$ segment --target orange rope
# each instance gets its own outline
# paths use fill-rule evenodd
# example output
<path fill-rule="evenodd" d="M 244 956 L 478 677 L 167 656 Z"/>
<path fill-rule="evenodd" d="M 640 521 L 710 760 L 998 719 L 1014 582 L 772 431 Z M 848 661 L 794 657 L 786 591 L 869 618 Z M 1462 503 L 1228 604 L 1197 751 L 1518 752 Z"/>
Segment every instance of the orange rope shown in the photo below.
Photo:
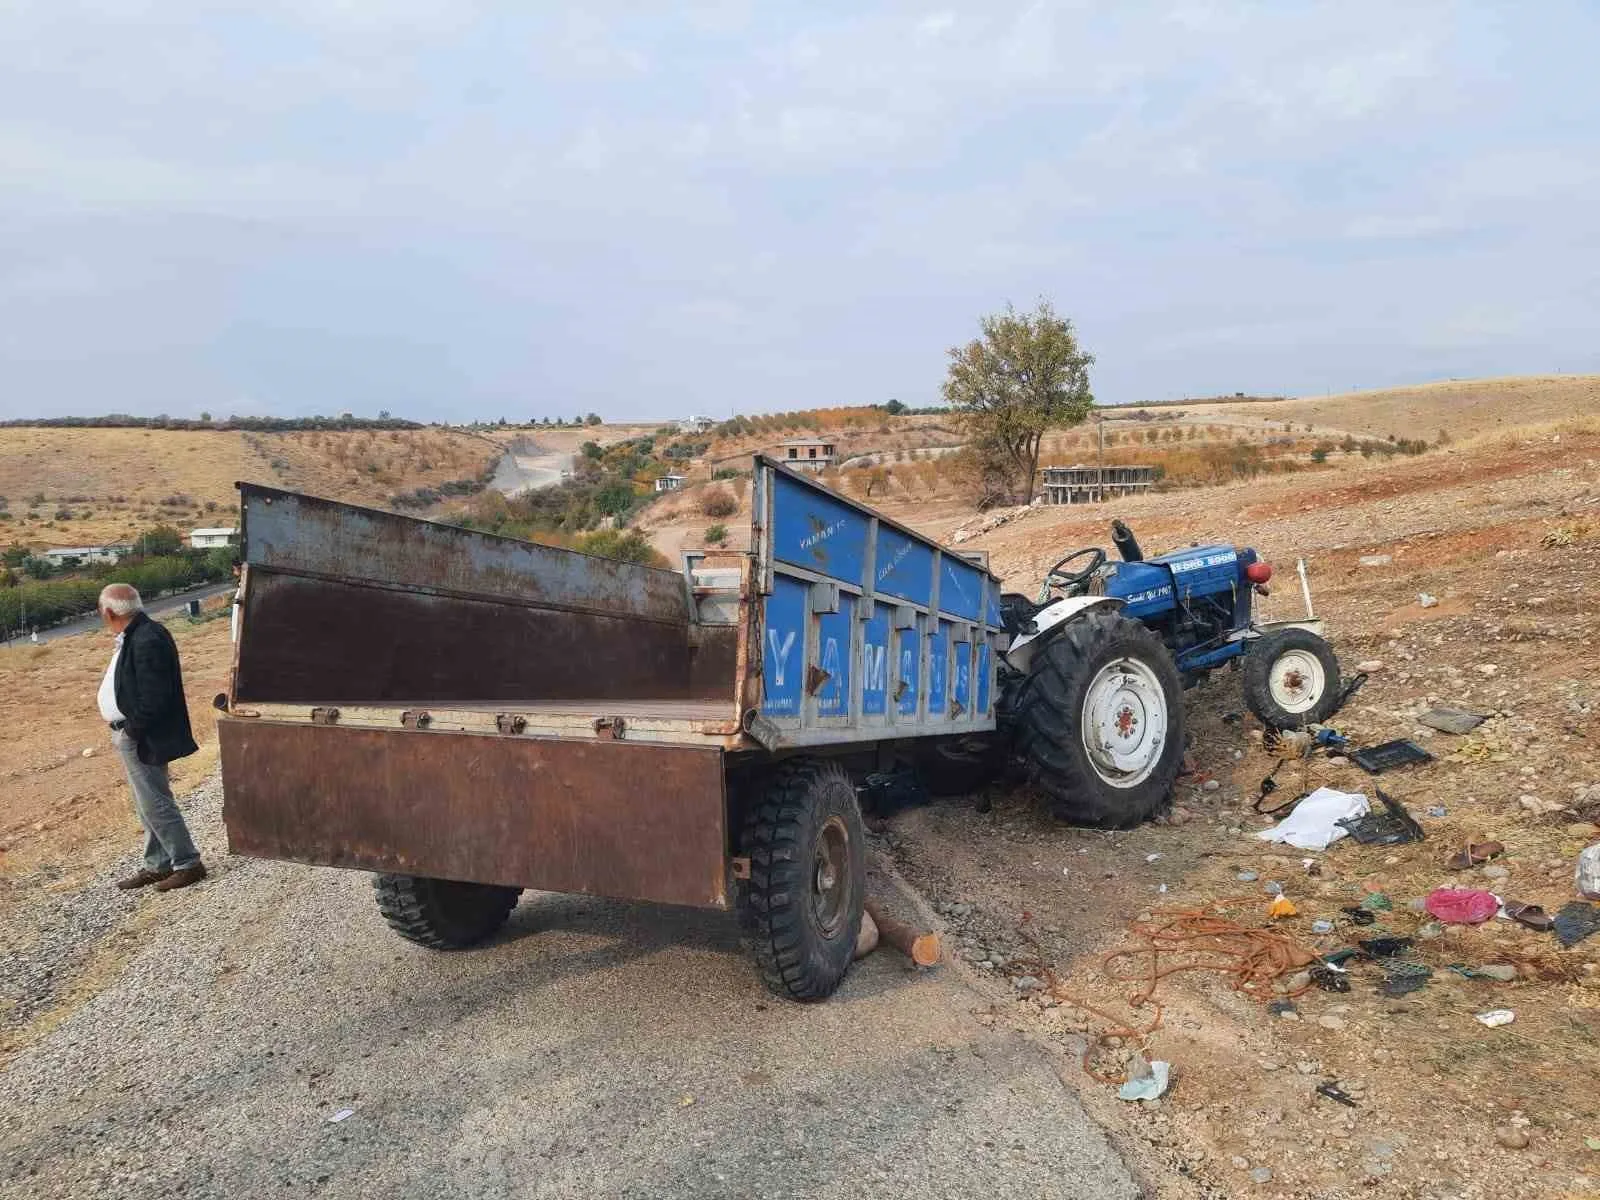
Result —
<path fill-rule="evenodd" d="M 1103 974 L 1113 981 L 1140 984 L 1127 998 L 1132 1009 L 1155 1008 L 1154 1018 L 1142 1030 L 1066 991 L 1057 975 L 1044 963 L 1042 950 L 1031 936 L 1026 935 L 1040 956 L 1018 963 L 1042 978 L 1057 1001 L 1104 1020 L 1108 1024 L 1085 1049 L 1081 1061 L 1086 1074 L 1105 1084 L 1123 1081 L 1091 1068 L 1089 1056 L 1095 1046 L 1104 1046 L 1113 1038 L 1133 1039 L 1144 1050 L 1150 1037 L 1161 1025 L 1165 1009 L 1153 999 L 1162 979 L 1188 971 L 1211 971 L 1233 977 L 1233 988 L 1266 999 L 1271 993 L 1265 986 L 1316 961 L 1316 956 L 1276 929 L 1246 927 L 1223 915 L 1219 909 L 1228 904 L 1256 904 L 1258 897 L 1214 901 L 1202 907 L 1159 910 L 1150 921 L 1130 921 L 1129 928 L 1144 944 L 1109 952 L 1099 962 Z M 1113 969 L 1112 963 L 1134 958 L 1144 958 L 1144 970 L 1126 975 Z M 1298 996 L 1308 989 L 1303 986 L 1285 995 Z"/>

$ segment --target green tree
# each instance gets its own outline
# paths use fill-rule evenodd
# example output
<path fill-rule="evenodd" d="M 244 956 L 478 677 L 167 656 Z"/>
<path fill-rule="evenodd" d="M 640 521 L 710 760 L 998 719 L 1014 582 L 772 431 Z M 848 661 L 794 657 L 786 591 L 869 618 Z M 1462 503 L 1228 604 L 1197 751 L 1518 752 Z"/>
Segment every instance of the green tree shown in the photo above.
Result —
<path fill-rule="evenodd" d="M 602 423 L 602 419 L 598 413 L 591 412 L 586 415 L 585 422 L 588 425 L 598 425 Z"/>
<path fill-rule="evenodd" d="M 897 399 L 892 399 L 883 406 L 884 411 L 891 415 L 902 415 L 906 410 L 907 406 L 902 402 Z"/>
<path fill-rule="evenodd" d="M 178 553 L 183 547 L 182 535 L 177 529 L 169 525 L 160 525 L 147 530 L 137 538 L 134 544 L 134 554 L 143 557 L 159 557 Z"/>
<path fill-rule="evenodd" d="M 210 413 L 206 411 L 202 411 L 199 418 L 203 422 L 208 423 L 213 419 Z"/>
<path fill-rule="evenodd" d="M 637 530 L 602 529 L 579 535 L 575 540 L 574 548 L 586 554 L 655 566 L 665 565 L 666 560 L 653 548 L 647 538 Z"/>
<path fill-rule="evenodd" d="M 989 471 L 1002 477 L 1013 502 L 1025 502 L 1032 493 L 1042 438 L 1047 431 L 1084 422 L 1094 404 L 1087 373 L 1094 357 L 1081 349 L 1070 320 L 1058 316 L 1048 301 L 1042 299 L 1032 312 L 1020 313 L 1008 305 L 1004 312 L 987 316 L 980 321 L 981 337 L 949 351 L 950 364 L 942 392 Z"/>

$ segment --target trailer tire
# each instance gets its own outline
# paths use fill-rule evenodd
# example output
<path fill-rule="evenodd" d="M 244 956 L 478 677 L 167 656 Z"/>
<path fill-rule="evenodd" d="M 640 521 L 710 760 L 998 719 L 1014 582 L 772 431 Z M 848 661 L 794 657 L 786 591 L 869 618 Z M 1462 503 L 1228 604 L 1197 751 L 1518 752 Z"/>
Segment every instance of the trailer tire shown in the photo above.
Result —
<path fill-rule="evenodd" d="M 381 874 L 374 877 L 373 886 L 380 913 L 391 928 L 405 938 L 431 948 L 445 950 L 462 949 L 479 944 L 496 932 L 505 922 L 521 894 L 522 888 L 462 882 L 399 874 Z"/>
<path fill-rule="evenodd" d="M 1094 608 L 1066 625 L 1033 657 L 1029 674 L 1016 695 L 1014 719 L 1015 751 L 1025 764 L 1030 780 L 1049 796 L 1054 815 L 1073 823 L 1103 828 L 1128 828 L 1149 819 L 1170 804 L 1173 785 L 1181 766 L 1185 739 L 1182 688 L 1176 667 L 1162 642 L 1142 624 L 1115 611 Z M 1109 723 L 1114 727 L 1096 752 L 1091 750 L 1088 733 Z"/>
<path fill-rule="evenodd" d="M 744 920 L 764 982 L 772 992 L 800 1001 L 820 1001 L 838 988 L 851 964 L 862 917 L 866 881 L 863 826 L 854 786 L 838 763 L 804 758 L 784 764 L 775 771 L 746 819 L 741 847 L 751 860 L 750 877 L 742 898 Z"/>
<path fill-rule="evenodd" d="M 1338 709 L 1341 692 L 1340 668 L 1336 655 L 1328 641 L 1304 628 L 1284 628 L 1264 635 L 1251 644 L 1244 661 L 1243 692 L 1247 706 L 1266 726 L 1282 730 L 1298 729 L 1324 721 Z"/>

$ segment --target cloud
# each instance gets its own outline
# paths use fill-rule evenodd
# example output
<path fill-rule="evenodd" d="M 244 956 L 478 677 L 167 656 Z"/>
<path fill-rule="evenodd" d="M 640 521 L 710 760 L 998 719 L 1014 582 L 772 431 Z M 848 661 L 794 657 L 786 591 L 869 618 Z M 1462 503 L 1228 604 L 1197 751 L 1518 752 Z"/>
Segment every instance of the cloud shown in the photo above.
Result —
<path fill-rule="evenodd" d="M 1600 41 L 1600 15 L 1576 0 L 1557 0 L 1514 18 L 1475 0 L 1295 7 L 1139 0 L 1116 6 L 1000 0 L 787 7 L 714 0 L 667 8 L 626 3 L 522 5 L 481 0 L 297 0 L 253 11 L 233 4 L 13 0 L 0 20 L 0 403 L 35 412 L 106 409 L 104 398 L 220 409 L 236 394 L 303 411 L 362 406 L 454 419 L 496 406 L 648 415 L 934 396 L 944 350 L 1002 303 L 1052 295 L 1097 354 L 1096 393 L 1115 401 L 1216 391 L 1339 388 L 1458 360 L 1505 370 L 1593 360 L 1600 136 L 1584 118 L 1600 104 L 1586 49 Z"/>

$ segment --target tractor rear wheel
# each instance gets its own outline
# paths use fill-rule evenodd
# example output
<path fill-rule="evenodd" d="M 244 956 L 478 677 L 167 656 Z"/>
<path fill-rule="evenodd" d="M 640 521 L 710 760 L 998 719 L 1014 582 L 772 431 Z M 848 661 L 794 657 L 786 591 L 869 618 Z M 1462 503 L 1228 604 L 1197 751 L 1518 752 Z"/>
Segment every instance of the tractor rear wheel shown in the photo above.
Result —
<path fill-rule="evenodd" d="M 1245 701 L 1253 713 L 1269 727 L 1285 730 L 1297 729 L 1326 720 L 1336 709 L 1340 694 L 1340 671 L 1337 658 L 1328 641 L 1306 629 L 1287 628 L 1268 633 L 1253 642 L 1245 656 L 1243 687 Z"/>
<path fill-rule="evenodd" d="M 862 919 L 866 882 L 864 831 L 854 787 L 842 766 L 825 760 L 801 759 L 782 764 L 771 776 L 762 795 L 748 813 L 741 846 L 752 864 L 741 902 L 743 923 L 752 940 L 756 959 L 767 986 L 777 994 L 801 1001 L 823 1000 L 839 986 L 851 964 Z"/>
<path fill-rule="evenodd" d="M 1128 828 L 1152 817 L 1169 804 L 1184 749 L 1184 715 L 1181 684 L 1175 666 L 1161 641 L 1144 625 L 1117 612 L 1094 609 L 1068 624 L 1035 656 L 1015 702 L 1015 746 L 1033 782 L 1049 795 L 1055 815 L 1075 823 L 1105 828 Z"/>
<path fill-rule="evenodd" d="M 407 939 L 435 949 L 462 949 L 481 943 L 501 927 L 518 901 L 522 888 L 462 882 L 398 874 L 381 874 L 374 877 L 374 892 L 380 912 L 392 929 Z"/>

